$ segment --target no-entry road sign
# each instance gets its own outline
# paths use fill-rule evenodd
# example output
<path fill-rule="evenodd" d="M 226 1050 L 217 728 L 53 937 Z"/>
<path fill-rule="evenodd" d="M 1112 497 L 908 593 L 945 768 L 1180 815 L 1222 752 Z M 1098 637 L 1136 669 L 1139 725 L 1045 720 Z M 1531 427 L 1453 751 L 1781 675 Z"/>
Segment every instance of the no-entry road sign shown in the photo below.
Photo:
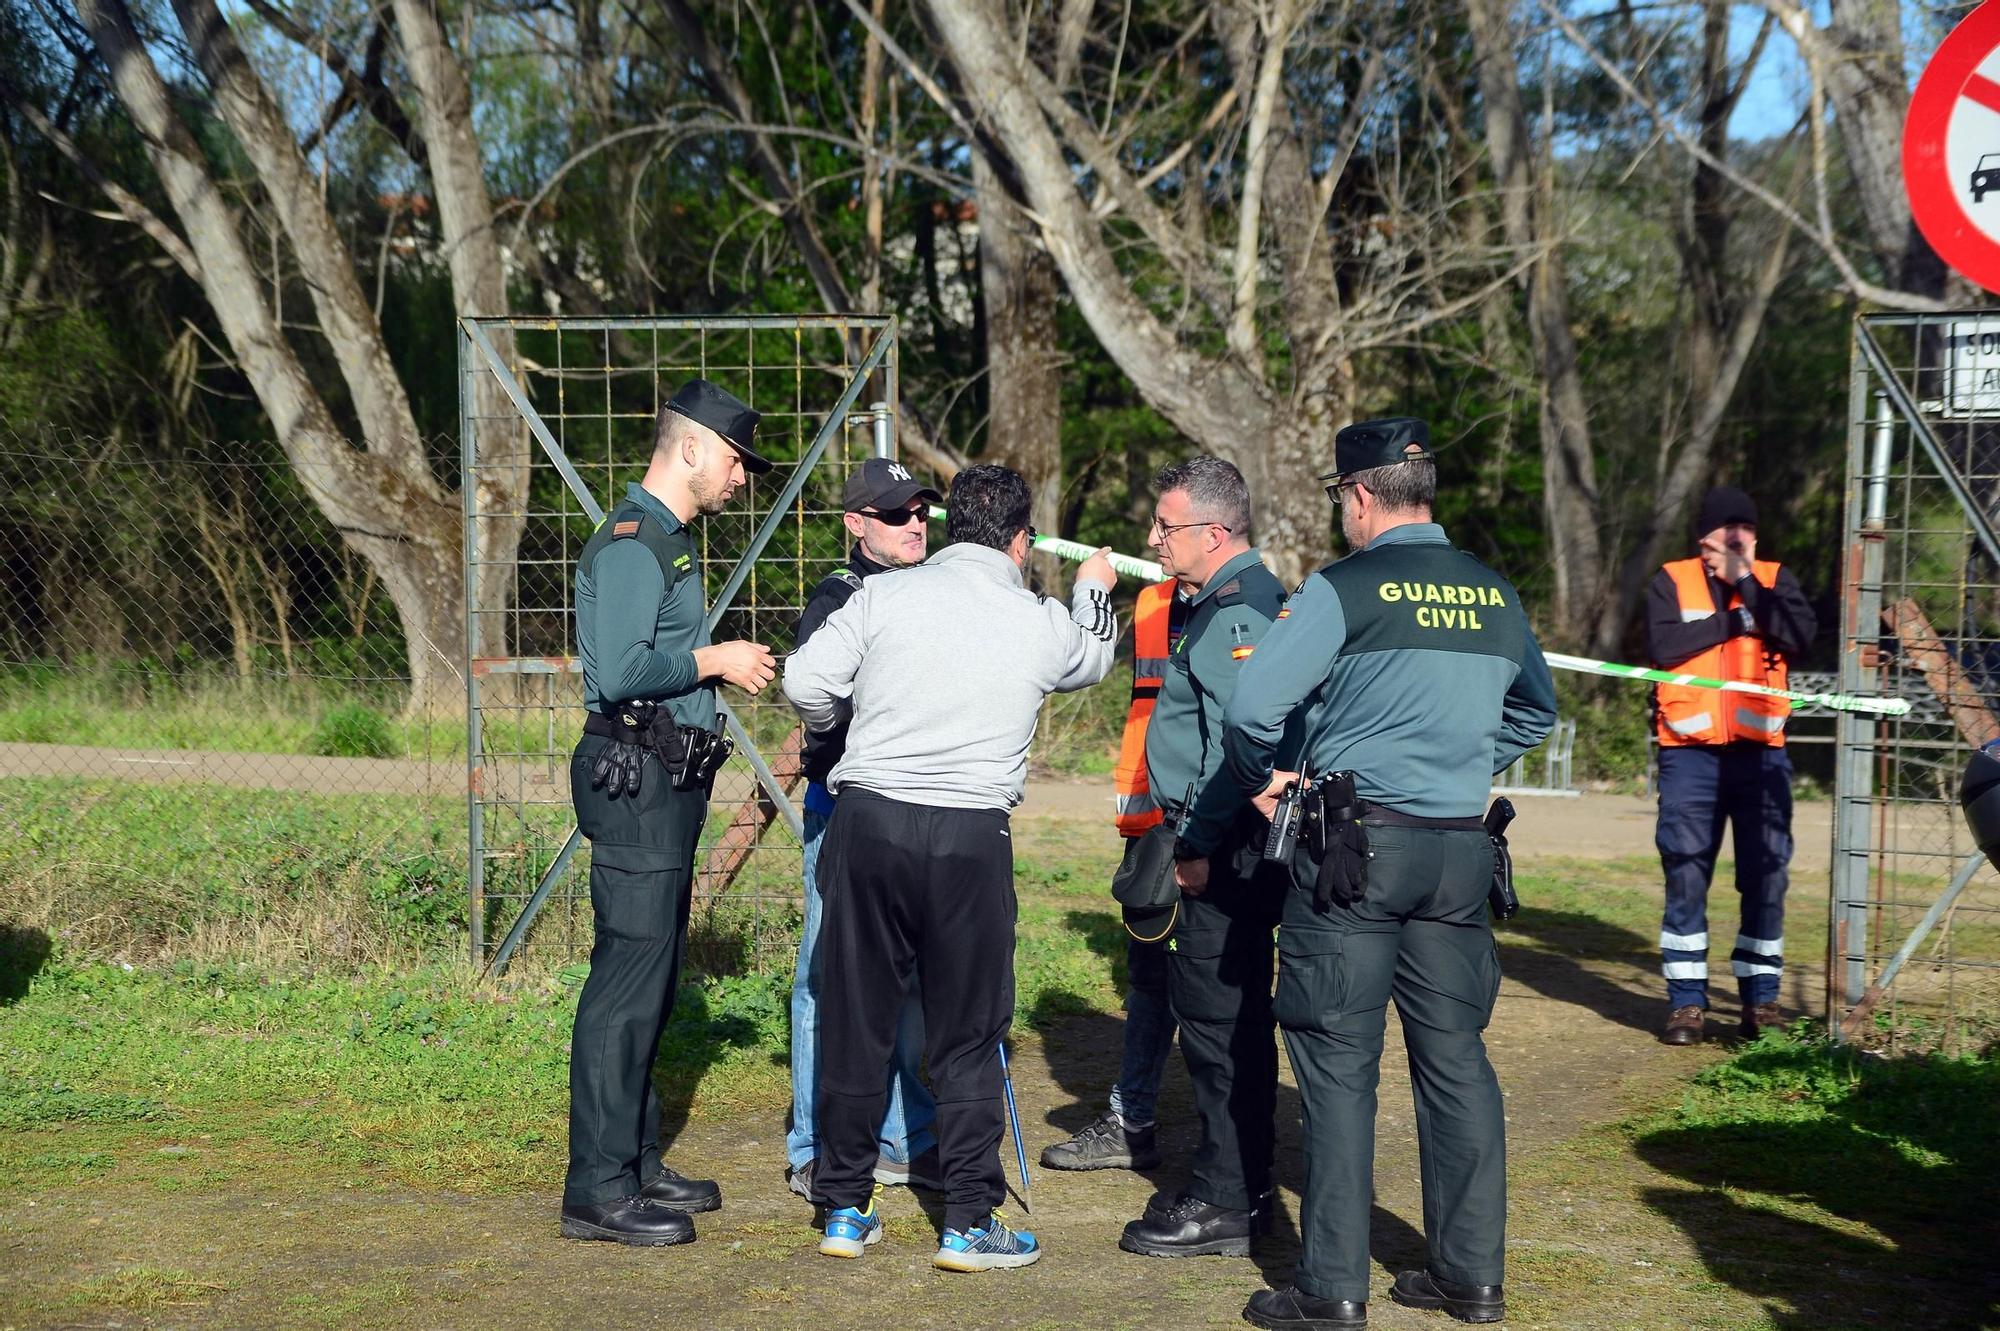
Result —
<path fill-rule="evenodd" d="M 1918 81 L 1910 101 L 1903 139 L 1903 171 L 1914 218 L 1922 233 L 1947 264 L 1987 290 L 2000 292 L 2000 0 L 1990 0 L 1972 11 L 1947 35 Z"/>

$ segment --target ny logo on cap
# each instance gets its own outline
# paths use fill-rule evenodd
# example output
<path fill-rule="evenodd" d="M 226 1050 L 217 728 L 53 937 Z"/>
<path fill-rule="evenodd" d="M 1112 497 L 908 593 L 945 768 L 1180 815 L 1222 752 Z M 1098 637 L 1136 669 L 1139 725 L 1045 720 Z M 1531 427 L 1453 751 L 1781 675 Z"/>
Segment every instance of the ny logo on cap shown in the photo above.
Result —
<path fill-rule="evenodd" d="M 907 482 L 913 478 L 906 468 L 899 463 L 893 461 L 888 464 L 887 471 L 895 480 Z"/>

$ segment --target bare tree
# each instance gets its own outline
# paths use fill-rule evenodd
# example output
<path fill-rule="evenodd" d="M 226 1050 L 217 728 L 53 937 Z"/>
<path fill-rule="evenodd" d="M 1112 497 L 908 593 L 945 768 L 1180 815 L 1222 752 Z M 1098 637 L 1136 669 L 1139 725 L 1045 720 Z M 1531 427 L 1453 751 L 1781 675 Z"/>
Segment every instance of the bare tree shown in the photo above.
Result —
<path fill-rule="evenodd" d="M 301 484 L 348 544 L 374 567 L 398 611 L 409 649 L 413 704 L 429 701 L 444 667 L 454 669 L 465 648 L 460 499 L 436 481 L 406 393 L 389 356 L 374 309 L 286 117 L 213 0 L 174 0 L 174 17 L 289 249 L 358 423 L 360 447 L 350 443 L 294 346 L 273 294 L 283 275 L 264 273 L 253 255 L 245 222 L 180 113 L 124 0 L 80 0 L 76 10 L 145 146 L 147 157 L 182 227 L 168 251 L 201 286 L 239 368 L 258 397 Z M 466 79 L 426 0 L 397 0 L 395 12 L 418 98 L 456 302 L 461 313 L 504 313 L 504 277 L 479 162 Z M 482 546 L 504 567 L 517 539 L 526 481 L 526 456 L 513 433 L 481 467 Z M 477 604 L 490 609 L 511 590 L 492 577 L 476 590 Z"/>
<path fill-rule="evenodd" d="M 1142 18 L 1147 56 L 1126 63 L 1128 29 L 1078 36 L 1089 6 L 1063 5 L 1055 41 L 1036 43 L 999 0 L 927 0 L 922 14 L 955 70 L 967 115 L 984 139 L 1006 147 L 1026 213 L 1094 334 L 1148 402 L 1200 447 L 1238 462 L 1257 497 L 1259 542 L 1287 578 L 1325 557 L 1331 514 L 1315 477 L 1328 469 L 1331 437 L 1365 399 L 1355 359 L 1368 350 L 1407 343 L 1479 302 L 1497 258 L 1457 247 L 1452 216 L 1463 197 L 1439 189 L 1428 135 L 1397 136 L 1393 122 L 1373 113 L 1390 62 L 1421 62 L 1425 47 L 1363 5 L 1293 0 L 1168 7 Z"/>

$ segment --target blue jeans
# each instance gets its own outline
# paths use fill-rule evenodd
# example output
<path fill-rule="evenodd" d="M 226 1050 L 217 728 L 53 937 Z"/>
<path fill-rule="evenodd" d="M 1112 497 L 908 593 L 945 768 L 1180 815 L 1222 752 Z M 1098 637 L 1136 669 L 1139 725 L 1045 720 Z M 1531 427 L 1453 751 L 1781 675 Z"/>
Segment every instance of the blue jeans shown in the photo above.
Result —
<path fill-rule="evenodd" d="M 816 782 L 809 787 L 804 814 L 803 872 L 804 920 L 791 997 L 791 1070 L 794 1092 L 791 1128 L 787 1135 L 788 1162 L 796 1169 L 818 1153 L 813 1108 L 818 1086 L 819 1027 L 816 997 L 811 984 L 812 959 L 819 939 L 822 903 L 816 875 L 819 852 L 833 802 Z M 919 989 L 913 983 L 901 1014 L 890 1072 L 887 1105 L 879 1133 L 879 1154 L 904 1163 L 934 1147 L 935 1104 L 919 1073 L 926 1043 Z"/>
<path fill-rule="evenodd" d="M 1145 1125 L 1154 1122 L 1156 1101 L 1166 1063 L 1173 1046 L 1176 1026 L 1167 995 L 1167 950 L 1165 942 L 1145 943 L 1127 939 L 1128 985 L 1125 1001 L 1126 1015 L 1120 1076 L 1110 1093 L 1110 1108 L 1128 1124 Z"/>
<path fill-rule="evenodd" d="M 1777 1001 L 1783 959 L 1782 924 L 1792 838 L 1791 768 L 1786 750 L 1762 745 L 1700 746 L 1662 746 L 1659 755 L 1659 819 L 1655 838 L 1664 869 L 1666 893 L 1661 942 L 1670 1005 L 1707 1007 L 1708 943 L 1707 897 L 1726 822 L 1734 832 L 1735 886 L 1740 898 L 1739 930 L 1731 950 L 1731 967 L 1745 1007 Z"/>

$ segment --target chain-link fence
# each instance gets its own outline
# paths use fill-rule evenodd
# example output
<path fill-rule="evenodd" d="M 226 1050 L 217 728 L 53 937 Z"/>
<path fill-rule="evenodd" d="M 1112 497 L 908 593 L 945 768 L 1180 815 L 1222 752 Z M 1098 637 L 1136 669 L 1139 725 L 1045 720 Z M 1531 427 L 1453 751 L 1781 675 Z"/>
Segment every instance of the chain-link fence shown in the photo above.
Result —
<path fill-rule="evenodd" d="M 757 449 L 776 464 L 768 475 L 752 478 L 723 511 L 693 524 L 716 641 L 746 637 L 786 654 L 808 593 L 848 552 L 838 501 L 849 468 L 873 452 L 892 453 L 896 363 L 894 320 L 870 316 L 469 320 L 462 331 L 460 398 L 464 423 L 469 585 L 492 589 L 473 613 L 467 676 L 472 733 L 471 913 L 475 959 L 499 965 L 524 947 L 567 956 L 589 944 L 591 910 L 567 789 L 568 757 L 582 721 L 581 681 L 574 640 L 574 563 L 599 519 L 643 473 L 652 448 L 656 407 L 688 378 L 700 374 L 739 396 L 762 413 Z M 700 856 L 689 938 L 690 964 L 713 973 L 789 963 L 799 911 L 798 734 L 795 717 L 774 688 L 755 700 L 724 690 L 739 751 L 717 779 Z"/>
<path fill-rule="evenodd" d="M 2000 543 L 1993 524 L 2000 511 L 2000 313 L 1867 317 L 1857 325 L 1851 389 L 1847 514 L 1848 559 L 1843 574 L 1841 686 L 1844 691 L 1902 696 L 1915 704 L 1907 716 L 1883 719 L 1843 712 L 1837 733 L 1836 803 L 1829 945 L 1828 1019 L 1846 1039 L 1956 1047 L 2000 1024 L 2000 878 L 1973 845 L 1955 802 L 1969 751 L 2000 736 Z"/>
<path fill-rule="evenodd" d="M 377 571 L 346 547 L 274 444 L 238 443 L 169 448 L 152 441 L 43 433 L 0 436 L 0 859 L 16 913 L 89 953 L 133 957 L 278 948 L 303 959 L 362 959 L 441 944 L 463 927 L 464 717 L 411 706 L 411 670 L 401 624 Z M 442 460 L 456 453 L 449 440 L 431 450 Z"/>

